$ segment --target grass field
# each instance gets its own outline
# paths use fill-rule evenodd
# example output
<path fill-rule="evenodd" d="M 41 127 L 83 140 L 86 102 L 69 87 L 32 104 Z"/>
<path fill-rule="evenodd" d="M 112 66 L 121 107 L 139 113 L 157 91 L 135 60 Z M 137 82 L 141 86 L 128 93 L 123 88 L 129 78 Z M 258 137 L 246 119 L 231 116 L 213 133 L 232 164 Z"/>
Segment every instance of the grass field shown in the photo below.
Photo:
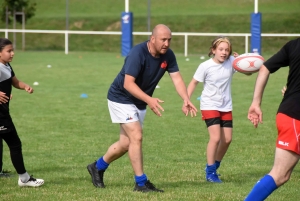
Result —
<path fill-rule="evenodd" d="M 157 24 L 163 23 L 169 26 L 173 32 L 227 33 L 250 33 L 251 13 L 254 12 L 254 0 L 240 0 L 242 1 L 230 0 L 225 1 L 219 0 L 213 0 L 209 1 L 203 0 L 167 0 L 163 1 L 151 0 L 151 29 Z M 120 18 L 121 14 L 125 9 L 125 5 L 124 0 L 111 1 L 97 0 L 89 0 L 88 3 L 77 0 L 69 1 L 69 30 L 108 31 L 121 31 Z M 260 0 L 258 7 L 258 11 L 262 13 L 262 33 L 300 33 L 300 1 L 296 0 Z M 26 29 L 49 30 L 66 30 L 66 1 L 58 0 L 53 0 L 49 1 L 43 0 L 29 0 L 37 3 L 36 15 L 27 21 L 26 25 Z M 70 51 L 120 52 L 120 35 L 71 35 L 69 39 L 69 47 Z M 26 34 L 26 50 L 55 50 L 64 51 L 64 34 L 31 34 Z M 145 32 L 148 31 L 147 6 L 147 1 L 134 0 L 130 0 L 129 10 L 133 13 L 133 31 Z M 193 55 L 206 54 L 211 41 L 215 37 L 189 37 L 188 53 Z M 262 37 L 262 54 L 272 54 L 280 47 L 290 39 L 286 37 Z M 184 48 L 184 36 L 175 36 L 172 49 L 177 53 L 183 54 Z M 231 40 L 235 51 L 242 52 L 245 50 L 245 41 L 244 37 L 232 37 Z M 134 36 L 133 44 L 136 44 L 148 39 L 148 36 Z M 17 34 L 17 46 L 20 50 L 22 46 L 22 34 Z M 5 27 L 5 23 L 0 21 L 0 27 Z M 22 29 L 21 25 L 17 23 L 17 28 Z M 4 33 L 0 33 L 0 37 L 4 37 Z M 12 23 L 8 28 L 13 28 Z M 13 38 L 12 33 L 8 37 Z"/>
<path fill-rule="evenodd" d="M 181 112 L 182 102 L 175 91 L 170 79 L 167 73 L 159 83 L 160 88 L 155 91 L 154 96 L 166 101 L 163 105 L 165 111 L 162 117 L 156 116 L 149 110 L 144 125 L 144 140 L 143 144 L 145 172 L 149 178 L 156 186 L 165 190 L 164 194 L 144 194 L 132 192 L 134 185 L 133 172 L 127 155 L 111 164 L 105 175 L 106 189 L 97 189 L 92 185 L 90 176 L 86 169 L 87 164 L 91 163 L 105 153 L 109 145 L 118 139 L 118 126 L 111 123 L 107 107 L 106 94 L 112 81 L 121 68 L 124 58 L 120 57 L 115 53 L 75 52 L 65 55 L 61 52 L 17 52 L 12 65 L 18 78 L 28 83 L 39 82 L 39 86 L 34 86 L 35 92 L 31 95 L 19 90 L 13 90 L 13 99 L 11 103 L 11 113 L 23 144 L 23 152 L 27 171 L 35 177 L 45 179 L 45 185 L 37 189 L 27 188 L 18 188 L 17 183 L 18 176 L 11 163 L 7 146 L 4 146 L 4 168 L 12 170 L 12 178 L 0 178 L 0 190 L 1 200 L 14 201 L 41 200 L 45 201 L 60 200 L 72 201 L 77 200 L 171 200 L 229 201 L 242 200 L 246 196 L 258 179 L 268 172 L 273 164 L 275 141 L 277 135 L 275 125 L 275 114 L 282 97 L 280 91 L 286 80 L 288 69 L 282 69 L 270 77 L 263 99 L 264 123 L 255 130 L 247 118 L 247 110 L 250 105 L 256 76 L 245 76 L 239 73 L 235 74 L 232 85 L 233 96 L 234 134 L 233 141 L 220 169 L 222 184 L 213 184 L 205 181 L 204 169 L 206 162 L 206 146 L 208 139 L 208 135 L 205 124 L 201 119 L 200 114 L 195 118 L 185 117 Z M 299 195 L 300 169 L 297 165 L 289 182 L 271 195 L 268 200 L 277 201 L 287 200 L 292 201 L 299 201 Z M 177 56 L 178 62 L 185 81 L 189 82 L 201 60 L 197 56 L 191 57 L 188 63 L 183 56 Z M 200 85 L 191 99 L 198 108 L 200 103 L 197 99 L 201 92 Z M 79 98 L 82 93 L 88 94 L 88 98 Z M 46 67 L 51 64 L 51 68 Z"/>

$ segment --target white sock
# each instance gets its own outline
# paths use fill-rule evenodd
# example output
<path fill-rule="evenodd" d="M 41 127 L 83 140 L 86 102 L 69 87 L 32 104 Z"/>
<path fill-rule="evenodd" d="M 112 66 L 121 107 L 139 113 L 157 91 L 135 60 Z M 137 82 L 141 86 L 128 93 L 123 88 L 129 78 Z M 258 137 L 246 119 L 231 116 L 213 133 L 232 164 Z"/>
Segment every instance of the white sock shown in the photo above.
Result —
<path fill-rule="evenodd" d="M 19 177 L 22 182 L 25 183 L 30 179 L 30 175 L 26 172 L 23 174 L 19 174 Z"/>

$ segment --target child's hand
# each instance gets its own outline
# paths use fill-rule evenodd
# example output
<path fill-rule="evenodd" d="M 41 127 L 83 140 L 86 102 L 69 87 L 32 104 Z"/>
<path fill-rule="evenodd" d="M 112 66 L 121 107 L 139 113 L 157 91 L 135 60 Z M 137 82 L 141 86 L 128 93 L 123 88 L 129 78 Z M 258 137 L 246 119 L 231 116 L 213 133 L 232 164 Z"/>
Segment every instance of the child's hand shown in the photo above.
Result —
<path fill-rule="evenodd" d="M 0 92 L 0 104 L 5 103 L 7 103 L 9 99 L 9 96 L 8 98 L 4 92 Z"/>
<path fill-rule="evenodd" d="M 235 58 L 239 56 L 240 55 L 236 52 L 233 52 L 233 55 Z"/>
<path fill-rule="evenodd" d="M 33 89 L 33 88 L 28 85 L 25 86 L 25 91 L 26 91 L 31 94 L 31 92 L 32 94 L 34 90 Z"/>

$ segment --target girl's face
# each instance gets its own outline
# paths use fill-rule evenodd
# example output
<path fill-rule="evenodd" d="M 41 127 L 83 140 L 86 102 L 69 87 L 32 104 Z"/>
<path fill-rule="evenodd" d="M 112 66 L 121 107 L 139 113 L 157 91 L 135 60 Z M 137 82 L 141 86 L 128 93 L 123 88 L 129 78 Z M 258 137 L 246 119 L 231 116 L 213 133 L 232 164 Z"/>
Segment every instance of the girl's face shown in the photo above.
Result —
<path fill-rule="evenodd" d="M 217 47 L 217 48 L 212 51 L 214 55 L 214 56 L 213 60 L 217 63 L 222 63 L 226 60 L 227 60 L 229 56 L 230 50 L 229 44 L 226 42 L 221 42 Z"/>
<path fill-rule="evenodd" d="M 10 44 L 11 45 L 6 45 L 0 53 L 0 62 L 4 64 L 5 64 L 12 61 L 14 54 L 13 46 Z"/>

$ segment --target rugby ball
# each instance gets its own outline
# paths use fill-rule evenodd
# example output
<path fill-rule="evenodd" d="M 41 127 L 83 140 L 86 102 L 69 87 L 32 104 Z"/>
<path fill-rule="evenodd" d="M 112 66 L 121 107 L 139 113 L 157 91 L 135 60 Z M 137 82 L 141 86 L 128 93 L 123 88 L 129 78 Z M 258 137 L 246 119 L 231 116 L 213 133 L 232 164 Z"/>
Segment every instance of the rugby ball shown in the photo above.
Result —
<path fill-rule="evenodd" d="M 258 72 L 261 66 L 263 65 L 264 59 L 262 56 L 256 53 L 247 53 L 240 55 L 234 59 L 233 64 L 233 68 L 239 72 L 244 73 L 253 73 Z"/>

